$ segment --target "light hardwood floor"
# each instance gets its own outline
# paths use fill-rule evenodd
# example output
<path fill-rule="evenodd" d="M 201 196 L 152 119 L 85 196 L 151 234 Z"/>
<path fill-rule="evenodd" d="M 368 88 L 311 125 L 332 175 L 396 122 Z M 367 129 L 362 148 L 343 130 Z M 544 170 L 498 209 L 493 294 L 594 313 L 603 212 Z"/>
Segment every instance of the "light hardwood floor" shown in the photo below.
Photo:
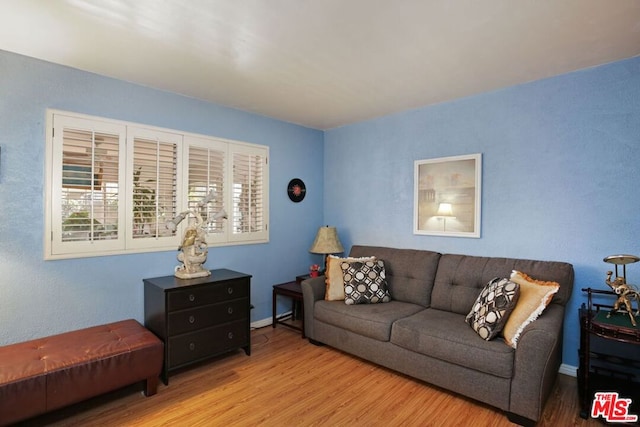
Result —
<path fill-rule="evenodd" d="M 157 395 L 145 398 L 139 384 L 29 421 L 22 425 L 82 426 L 373 426 L 512 426 L 503 413 L 490 407 L 414 380 L 325 346 L 314 346 L 293 330 L 280 326 L 275 329 L 268 327 L 252 331 L 252 353 L 250 357 L 240 351 L 174 374 L 168 386 L 160 385 Z M 540 426 L 600 426 L 598 421 L 580 419 L 575 379 L 561 374 L 546 407 Z"/>

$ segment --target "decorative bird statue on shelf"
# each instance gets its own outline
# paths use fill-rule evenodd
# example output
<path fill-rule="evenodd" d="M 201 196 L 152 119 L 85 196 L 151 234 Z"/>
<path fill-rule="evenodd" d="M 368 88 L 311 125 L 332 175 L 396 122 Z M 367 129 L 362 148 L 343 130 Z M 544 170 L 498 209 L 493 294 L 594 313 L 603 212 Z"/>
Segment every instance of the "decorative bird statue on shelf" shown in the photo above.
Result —
<path fill-rule="evenodd" d="M 165 224 L 170 231 L 175 231 L 179 223 L 186 218 L 190 216 L 195 217 L 195 223 L 189 225 L 185 230 L 182 241 L 178 248 L 180 252 L 176 258 L 182 263 L 175 267 L 174 275 L 179 278 L 186 279 L 209 276 L 211 274 L 209 270 L 205 269 L 203 265 L 207 258 L 208 252 L 208 246 L 206 240 L 206 224 L 222 219 L 226 219 L 227 215 L 224 208 L 205 222 L 199 212 L 203 206 L 215 199 L 215 193 L 212 189 L 204 199 L 197 204 L 196 208 L 182 212 L 173 219 Z"/>

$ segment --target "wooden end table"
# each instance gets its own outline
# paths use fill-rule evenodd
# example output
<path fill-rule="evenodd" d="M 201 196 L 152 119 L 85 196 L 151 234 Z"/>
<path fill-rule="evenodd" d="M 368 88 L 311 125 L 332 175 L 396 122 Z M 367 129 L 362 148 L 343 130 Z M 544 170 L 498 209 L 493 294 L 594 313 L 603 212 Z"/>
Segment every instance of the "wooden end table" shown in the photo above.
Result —
<path fill-rule="evenodd" d="M 619 392 L 621 397 L 631 398 L 630 413 L 638 415 L 640 411 L 640 392 L 637 374 L 640 370 L 640 351 L 634 346 L 640 346 L 640 327 L 632 325 L 630 319 L 626 313 L 616 313 L 607 318 L 612 306 L 592 302 L 592 294 L 599 294 L 611 295 L 612 303 L 617 296 L 612 292 L 587 288 L 581 290 L 588 293 L 588 306 L 583 303 L 579 311 L 580 333 L 579 364 L 577 373 L 578 389 L 580 400 L 580 416 L 585 419 L 589 418 L 594 393 L 598 391 L 614 391 Z"/>
<path fill-rule="evenodd" d="M 272 309 L 272 327 L 275 328 L 277 324 L 281 324 L 290 328 L 291 328 L 302 332 L 302 338 L 305 338 L 304 323 L 304 309 L 301 285 L 299 281 L 290 282 L 279 284 L 273 286 Z M 291 314 L 278 318 L 276 313 L 277 297 L 278 295 L 285 296 L 292 299 L 292 309 Z M 287 319 L 295 320 L 299 317 L 302 322 L 301 328 L 293 324 L 283 322 Z M 299 306 L 299 315 L 297 315 L 297 309 Z"/>

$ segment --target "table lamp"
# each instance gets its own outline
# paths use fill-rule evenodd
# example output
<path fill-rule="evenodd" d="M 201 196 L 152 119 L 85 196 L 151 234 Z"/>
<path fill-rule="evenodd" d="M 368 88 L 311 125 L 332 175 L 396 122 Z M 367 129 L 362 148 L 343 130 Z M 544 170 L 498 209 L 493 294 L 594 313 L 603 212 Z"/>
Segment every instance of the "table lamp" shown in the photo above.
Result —
<path fill-rule="evenodd" d="M 319 228 L 314 241 L 309 251 L 312 253 L 321 254 L 325 255 L 324 259 L 323 272 L 326 270 L 326 259 L 329 254 L 344 253 L 344 249 L 338 237 L 336 227 L 325 226 Z"/>

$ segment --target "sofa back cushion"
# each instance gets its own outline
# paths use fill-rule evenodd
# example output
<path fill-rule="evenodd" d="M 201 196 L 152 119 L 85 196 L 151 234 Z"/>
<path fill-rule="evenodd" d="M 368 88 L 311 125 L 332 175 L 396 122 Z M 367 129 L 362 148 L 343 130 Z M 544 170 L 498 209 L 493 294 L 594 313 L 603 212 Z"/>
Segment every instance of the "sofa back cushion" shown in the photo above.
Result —
<path fill-rule="evenodd" d="M 354 245 L 351 249 L 350 256 L 355 257 L 374 256 L 384 262 L 387 283 L 392 300 L 402 301 L 421 305 L 427 308 L 430 304 L 431 296 L 439 260 L 441 255 L 439 253 L 425 250 L 401 249 L 382 247 Z"/>
<path fill-rule="evenodd" d="M 573 265 L 562 262 L 526 260 L 521 259 L 471 256 L 450 254 L 444 254 L 440 258 L 431 300 L 431 307 L 461 314 L 468 314 L 478 295 L 491 279 L 496 277 L 509 278 L 513 270 L 518 270 L 538 280 L 559 282 L 560 286 L 558 293 L 552 299 L 553 304 L 565 305 L 571 295 L 574 278 Z"/>

